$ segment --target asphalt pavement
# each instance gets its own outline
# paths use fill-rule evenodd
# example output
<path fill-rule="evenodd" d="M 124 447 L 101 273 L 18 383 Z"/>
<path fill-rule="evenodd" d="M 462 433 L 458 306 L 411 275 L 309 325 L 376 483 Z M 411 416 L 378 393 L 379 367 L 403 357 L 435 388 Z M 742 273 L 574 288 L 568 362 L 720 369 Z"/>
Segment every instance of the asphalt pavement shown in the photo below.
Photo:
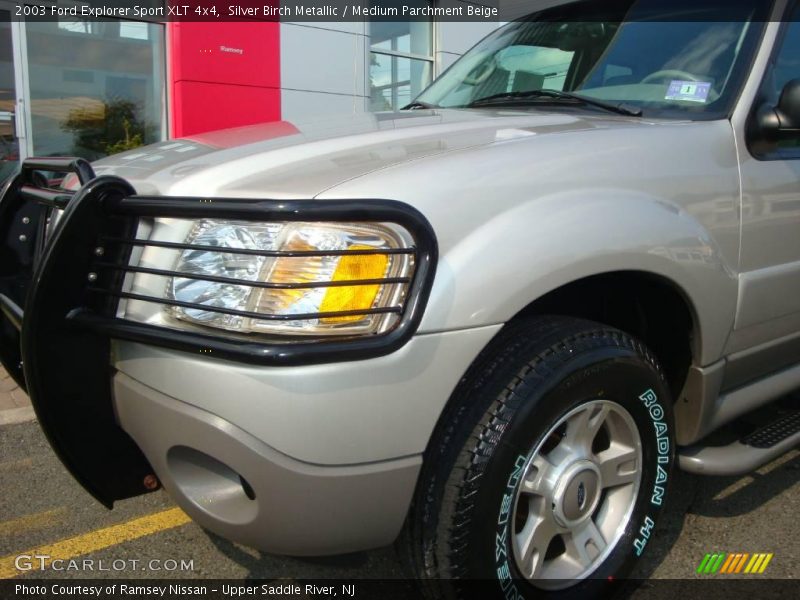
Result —
<path fill-rule="evenodd" d="M 190 522 L 162 491 L 120 502 L 111 512 L 92 499 L 63 468 L 46 441 L 35 419 L 0 426 L 0 577 L 37 578 L 209 578 L 302 579 L 401 578 L 405 576 L 392 547 L 331 558 L 293 558 L 273 556 L 226 541 Z M 674 579 L 697 578 L 696 569 L 707 552 L 774 553 L 764 578 L 796 578 L 800 572 L 800 544 L 797 517 L 800 506 L 800 452 L 793 451 L 749 476 L 729 478 L 700 478 L 678 473 L 673 478 L 670 507 L 660 521 L 658 535 L 649 542 L 647 558 L 638 574 L 643 577 Z M 20 563 L 27 570 L 19 572 L 13 562 L 18 556 L 38 553 L 64 558 L 59 570 L 39 569 L 35 560 Z"/>

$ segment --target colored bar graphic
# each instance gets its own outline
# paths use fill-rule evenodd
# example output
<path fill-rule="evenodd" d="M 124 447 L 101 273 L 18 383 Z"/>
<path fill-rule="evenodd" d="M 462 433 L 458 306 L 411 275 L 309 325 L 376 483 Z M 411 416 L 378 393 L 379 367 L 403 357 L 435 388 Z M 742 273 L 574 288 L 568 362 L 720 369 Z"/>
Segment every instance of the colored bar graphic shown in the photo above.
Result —
<path fill-rule="evenodd" d="M 711 556 L 710 554 L 705 554 L 705 555 L 698 568 L 696 572 L 699 574 L 704 573 Z"/>
<path fill-rule="evenodd" d="M 703 560 L 697 570 L 697 573 L 708 574 L 713 574 L 718 572 L 724 561 L 727 555 L 726 553 L 714 553 L 712 554 L 706 554 Z"/>
<path fill-rule="evenodd" d="M 740 555 L 738 554 L 729 554 L 722 567 L 720 573 L 730 573 L 730 567 L 734 564 L 739 561 Z"/>
<path fill-rule="evenodd" d="M 772 553 L 768 553 L 765 557 L 758 572 L 759 574 L 764 572 L 766 570 L 767 566 L 773 557 L 775 555 Z"/>
<path fill-rule="evenodd" d="M 729 560 L 720 572 L 722 573 L 731 574 L 735 573 L 737 568 L 744 564 L 744 562 L 749 555 L 741 553 L 737 553 L 735 554 L 729 555 Z"/>
<path fill-rule="evenodd" d="M 758 567 L 760 563 L 763 559 L 761 554 L 754 554 L 752 558 L 745 569 L 744 573 L 751 573 L 755 571 Z"/>
<path fill-rule="evenodd" d="M 718 557 L 712 568 L 712 573 L 717 573 L 717 572 L 720 568 L 726 556 L 726 553 L 719 553 Z"/>
<path fill-rule="evenodd" d="M 736 567 L 735 573 L 740 573 L 745 565 L 746 562 L 750 555 L 748 553 L 744 553 L 741 558 Z"/>
<path fill-rule="evenodd" d="M 695 573 L 707 575 L 716 574 L 738 574 L 743 572 L 746 574 L 763 574 L 774 555 L 773 553 L 758 553 L 754 554 L 746 553 L 706 553 Z"/>

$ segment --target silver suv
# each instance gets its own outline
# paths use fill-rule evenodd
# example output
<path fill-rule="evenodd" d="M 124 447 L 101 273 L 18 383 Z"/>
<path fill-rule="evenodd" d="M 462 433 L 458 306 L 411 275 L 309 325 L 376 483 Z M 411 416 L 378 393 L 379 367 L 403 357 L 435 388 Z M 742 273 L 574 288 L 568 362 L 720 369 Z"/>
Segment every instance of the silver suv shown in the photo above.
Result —
<path fill-rule="evenodd" d="M 618 0 L 565 3 L 508 24 L 479 43 L 401 112 L 273 124 L 168 141 L 89 164 L 79 159 L 30 159 L 6 186 L 0 205 L 1 361 L 31 395 L 42 427 L 66 467 L 104 505 L 163 486 L 180 506 L 209 531 L 273 553 L 320 556 L 379 547 L 399 539 L 409 565 L 431 596 L 451 593 L 460 579 L 480 579 L 509 598 L 554 592 L 578 596 L 600 594 L 631 569 L 652 541 L 672 478 L 673 463 L 689 472 L 713 475 L 746 473 L 800 443 L 800 413 L 777 400 L 800 383 L 800 29 L 795 1 Z"/>

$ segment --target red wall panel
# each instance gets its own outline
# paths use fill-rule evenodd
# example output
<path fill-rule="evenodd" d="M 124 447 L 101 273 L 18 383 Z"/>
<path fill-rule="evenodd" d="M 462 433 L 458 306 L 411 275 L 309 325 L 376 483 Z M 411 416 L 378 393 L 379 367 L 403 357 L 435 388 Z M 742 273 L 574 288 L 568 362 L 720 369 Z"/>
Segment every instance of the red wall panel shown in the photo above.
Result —
<path fill-rule="evenodd" d="M 182 137 L 215 130 L 280 120 L 280 89 L 259 87 L 189 81 L 178 81 L 173 86 L 173 137 Z"/>
<path fill-rule="evenodd" d="M 173 138 L 219 129 L 279 120 L 281 115 L 280 98 L 280 52 L 279 23 L 250 21 L 246 22 L 174 22 L 169 24 L 168 49 L 171 94 L 170 131 Z"/>

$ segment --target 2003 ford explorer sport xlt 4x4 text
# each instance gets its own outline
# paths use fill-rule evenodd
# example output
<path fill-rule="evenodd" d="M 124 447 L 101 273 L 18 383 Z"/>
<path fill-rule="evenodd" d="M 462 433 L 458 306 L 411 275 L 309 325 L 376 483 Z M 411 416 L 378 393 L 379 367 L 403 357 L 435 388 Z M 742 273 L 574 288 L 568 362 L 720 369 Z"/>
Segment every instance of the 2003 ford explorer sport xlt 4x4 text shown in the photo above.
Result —
<path fill-rule="evenodd" d="M 106 506 L 161 485 L 201 525 L 222 536 L 278 554 L 323 555 L 374 548 L 400 539 L 404 556 L 429 595 L 446 594 L 459 578 L 488 580 L 506 595 L 593 595 L 630 571 L 653 538 L 671 481 L 673 462 L 688 472 L 714 475 L 747 473 L 800 443 L 800 416 L 780 397 L 800 386 L 800 29 L 795 2 L 697 0 L 569 2 L 509 23 L 479 42 L 403 111 L 292 124 L 278 123 L 171 141 L 90 163 L 72 158 L 29 159 L 6 185 L 0 206 L 3 364 L 29 392 L 48 440 L 77 480 Z"/>

